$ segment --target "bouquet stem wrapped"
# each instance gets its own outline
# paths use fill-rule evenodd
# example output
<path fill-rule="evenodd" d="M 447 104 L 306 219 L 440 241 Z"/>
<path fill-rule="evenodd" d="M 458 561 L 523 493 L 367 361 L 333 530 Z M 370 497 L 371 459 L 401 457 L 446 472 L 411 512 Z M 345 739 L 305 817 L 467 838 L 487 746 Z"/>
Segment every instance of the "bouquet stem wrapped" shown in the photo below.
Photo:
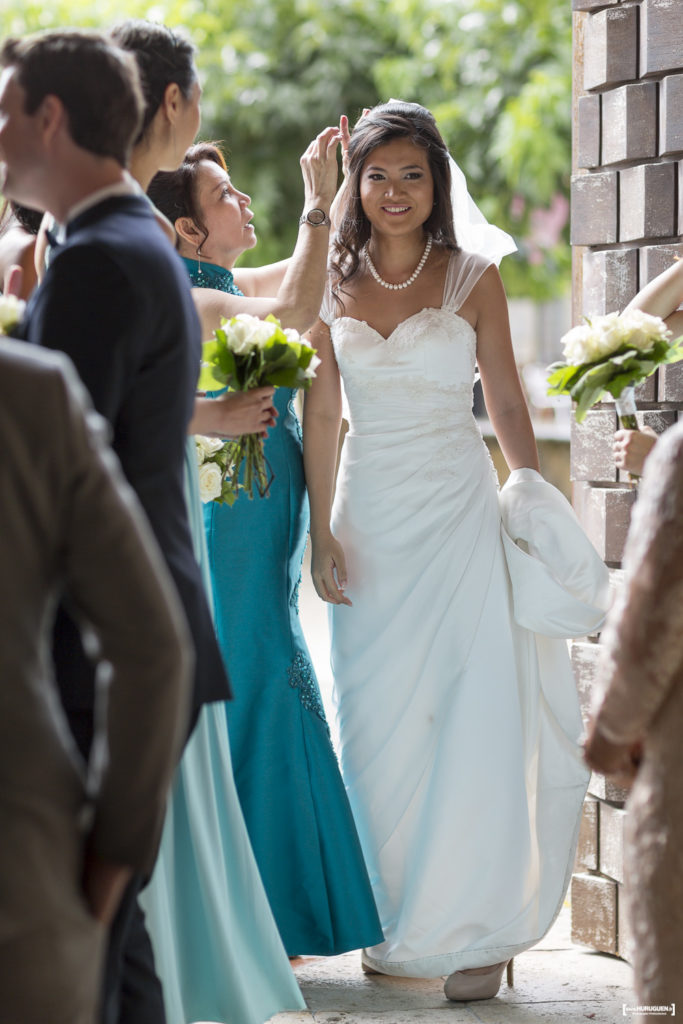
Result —
<path fill-rule="evenodd" d="M 231 390 L 244 392 L 266 385 L 308 389 L 320 362 L 313 348 L 302 341 L 297 331 L 282 328 L 276 317 L 269 316 L 264 320 L 245 314 L 241 314 L 221 324 L 214 334 L 214 338 L 203 344 L 202 364 L 198 387 L 202 391 L 211 391 L 227 387 Z M 263 437 L 257 434 L 246 434 L 226 443 L 226 464 L 220 500 L 233 504 L 241 490 L 252 500 L 254 488 L 260 497 L 267 497 L 273 478 L 265 458 Z"/>

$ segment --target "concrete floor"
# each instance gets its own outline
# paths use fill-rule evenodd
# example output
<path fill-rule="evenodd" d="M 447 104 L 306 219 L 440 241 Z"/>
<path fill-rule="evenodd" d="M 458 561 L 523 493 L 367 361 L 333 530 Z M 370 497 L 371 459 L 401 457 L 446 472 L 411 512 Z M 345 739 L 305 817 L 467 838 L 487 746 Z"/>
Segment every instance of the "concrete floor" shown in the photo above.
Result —
<path fill-rule="evenodd" d="M 572 945 L 570 938 L 570 910 L 568 902 L 544 941 L 515 960 L 515 986 L 509 990 L 504 983 L 495 999 L 469 1004 L 454 1004 L 445 999 L 441 980 L 401 979 L 383 976 L 367 976 L 362 973 L 358 951 L 333 958 L 305 958 L 292 962 L 310 1012 L 283 1013 L 273 1018 L 271 1024 L 443 1024 L 582 1024 L 587 1021 L 614 1024 L 632 1016 L 623 1009 L 635 1003 L 631 985 L 631 968 L 624 961 Z M 316 669 L 332 733 L 336 737 L 331 691 L 326 608 L 313 592 L 306 558 L 300 600 L 303 625 Z"/>
<path fill-rule="evenodd" d="M 625 962 L 572 945 L 569 937 L 570 913 L 568 903 L 542 943 L 515 959 L 515 986 L 509 990 L 504 983 L 495 999 L 467 1004 L 451 1003 L 444 998 L 441 980 L 407 979 L 364 975 L 361 970 L 359 953 L 350 953 L 334 958 L 308 958 L 292 962 L 310 1013 L 282 1013 L 272 1019 L 272 1024 L 411 1024 L 541 1024 L 583 1024 L 586 1020 L 613 1024 L 630 1018 L 623 1005 L 632 1006 L 631 969 Z"/>

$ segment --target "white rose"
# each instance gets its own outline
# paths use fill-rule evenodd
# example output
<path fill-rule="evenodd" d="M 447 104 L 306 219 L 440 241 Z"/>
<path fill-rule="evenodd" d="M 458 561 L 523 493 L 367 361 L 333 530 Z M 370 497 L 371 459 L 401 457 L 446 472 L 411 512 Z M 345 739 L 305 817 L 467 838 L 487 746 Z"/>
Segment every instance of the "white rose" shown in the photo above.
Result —
<path fill-rule="evenodd" d="M 239 314 L 224 328 L 226 332 L 228 348 L 236 354 L 248 354 L 255 347 L 251 337 L 251 321 L 256 318 L 246 314 Z"/>
<path fill-rule="evenodd" d="M 628 311 L 622 315 L 622 320 L 626 342 L 641 351 L 649 349 L 656 341 L 669 339 L 672 333 L 661 318 L 648 314 L 641 310 L 634 309 Z"/>
<path fill-rule="evenodd" d="M 573 328 L 563 336 L 562 340 L 564 357 L 566 362 L 571 365 L 578 365 L 590 361 L 587 354 L 587 341 L 589 334 L 589 329 L 587 325 L 580 325 Z"/>
<path fill-rule="evenodd" d="M 22 319 L 23 314 L 25 307 L 25 302 L 12 295 L 0 295 L 0 334 L 6 333 L 7 329 L 12 327 Z"/>
<path fill-rule="evenodd" d="M 591 332 L 592 342 L 591 349 L 594 354 L 593 359 L 598 359 L 615 351 L 623 345 L 625 340 L 625 334 L 622 319 L 618 313 L 614 312 L 594 319 L 591 325 Z"/>
<path fill-rule="evenodd" d="M 284 333 L 286 337 L 289 342 L 300 343 L 302 340 L 299 332 L 294 329 L 289 328 L 285 328 Z"/>
<path fill-rule="evenodd" d="M 224 442 L 220 439 L 199 435 L 195 435 L 195 441 L 198 466 L 201 466 L 205 460 L 213 455 L 223 447 Z"/>
<path fill-rule="evenodd" d="M 317 367 L 321 364 L 321 360 L 315 353 L 312 357 L 308 367 L 303 371 L 303 375 L 305 379 L 313 379 L 316 375 L 316 371 Z"/>
<path fill-rule="evenodd" d="M 277 325 L 273 323 L 254 318 L 255 322 L 252 327 L 250 336 L 253 342 L 256 347 L 263 348 L 271 339 L 277 331 Z"/>
<path fill-rule="evenodd" d="M 229 332 L 230 348 L 239 354 L 244 354 L 256 348 L 262 348 L 272 337 L 277 329 L 277 325 L 248 314 L 239 314 L 231 322 Z"/>
<path fill-rule="evenodd" d="M 220 468 L 216 463 L 208 462 L 200 466 L 198 474 L 199 478 L 199 491 L 202 502 L 206 503 L 220 496 L 222 488 L 222 473 Z"/>
<path fill-rule="evenodd" d="M 595 362 L 617 350 L 629 340 L 623 317 L 619 313 L 614 312 L 609 314 L 594 317 L 590 323 L 573 328 L 562 338 L 565 359 L 571 366 Z"/>

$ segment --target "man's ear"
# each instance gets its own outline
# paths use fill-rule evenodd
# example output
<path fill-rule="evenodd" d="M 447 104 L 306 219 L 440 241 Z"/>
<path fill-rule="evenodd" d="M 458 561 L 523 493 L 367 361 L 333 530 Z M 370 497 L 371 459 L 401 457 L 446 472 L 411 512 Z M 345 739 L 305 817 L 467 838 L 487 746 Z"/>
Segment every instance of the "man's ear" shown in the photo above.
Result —
<path fill-rule="evenodd" d="M 197 246 L 201 244 L 202 239 L 202 235 L 192 218 L 186 216 L 176 219 L 174 226 L 178 236 L 193 246 Z"/>
<path fill-rule="evenodd" d="M 47 94 L 40 103 L 35 115 L 37 117 L 43 140 L 48 143 L 52 142 L 64 128 L 70 135 L 68 114 L 61 100 L 55 94 Z"/>

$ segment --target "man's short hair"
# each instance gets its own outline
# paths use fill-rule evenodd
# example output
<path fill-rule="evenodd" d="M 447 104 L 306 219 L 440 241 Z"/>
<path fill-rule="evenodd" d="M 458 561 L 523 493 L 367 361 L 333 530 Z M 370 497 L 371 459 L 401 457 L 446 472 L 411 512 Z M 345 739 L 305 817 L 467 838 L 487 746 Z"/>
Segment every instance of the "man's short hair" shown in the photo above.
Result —
<path fill-rule="evenodd" d="M 0 66 L 16 68 L 16 81 L 26 92 L 25 113 L 33 115 L 47 95 L 54 95 L 60 99 L 68 116 L 71 137 L 78 146 L 98 156 L 112 157 L 123 166 L 127 166 L 132 145 L 141 124 L 144 106 L 135 59 L 97 33 L 80 30 L 41 32 L 21 39 L 7 39 L 0 49 Z"/>

